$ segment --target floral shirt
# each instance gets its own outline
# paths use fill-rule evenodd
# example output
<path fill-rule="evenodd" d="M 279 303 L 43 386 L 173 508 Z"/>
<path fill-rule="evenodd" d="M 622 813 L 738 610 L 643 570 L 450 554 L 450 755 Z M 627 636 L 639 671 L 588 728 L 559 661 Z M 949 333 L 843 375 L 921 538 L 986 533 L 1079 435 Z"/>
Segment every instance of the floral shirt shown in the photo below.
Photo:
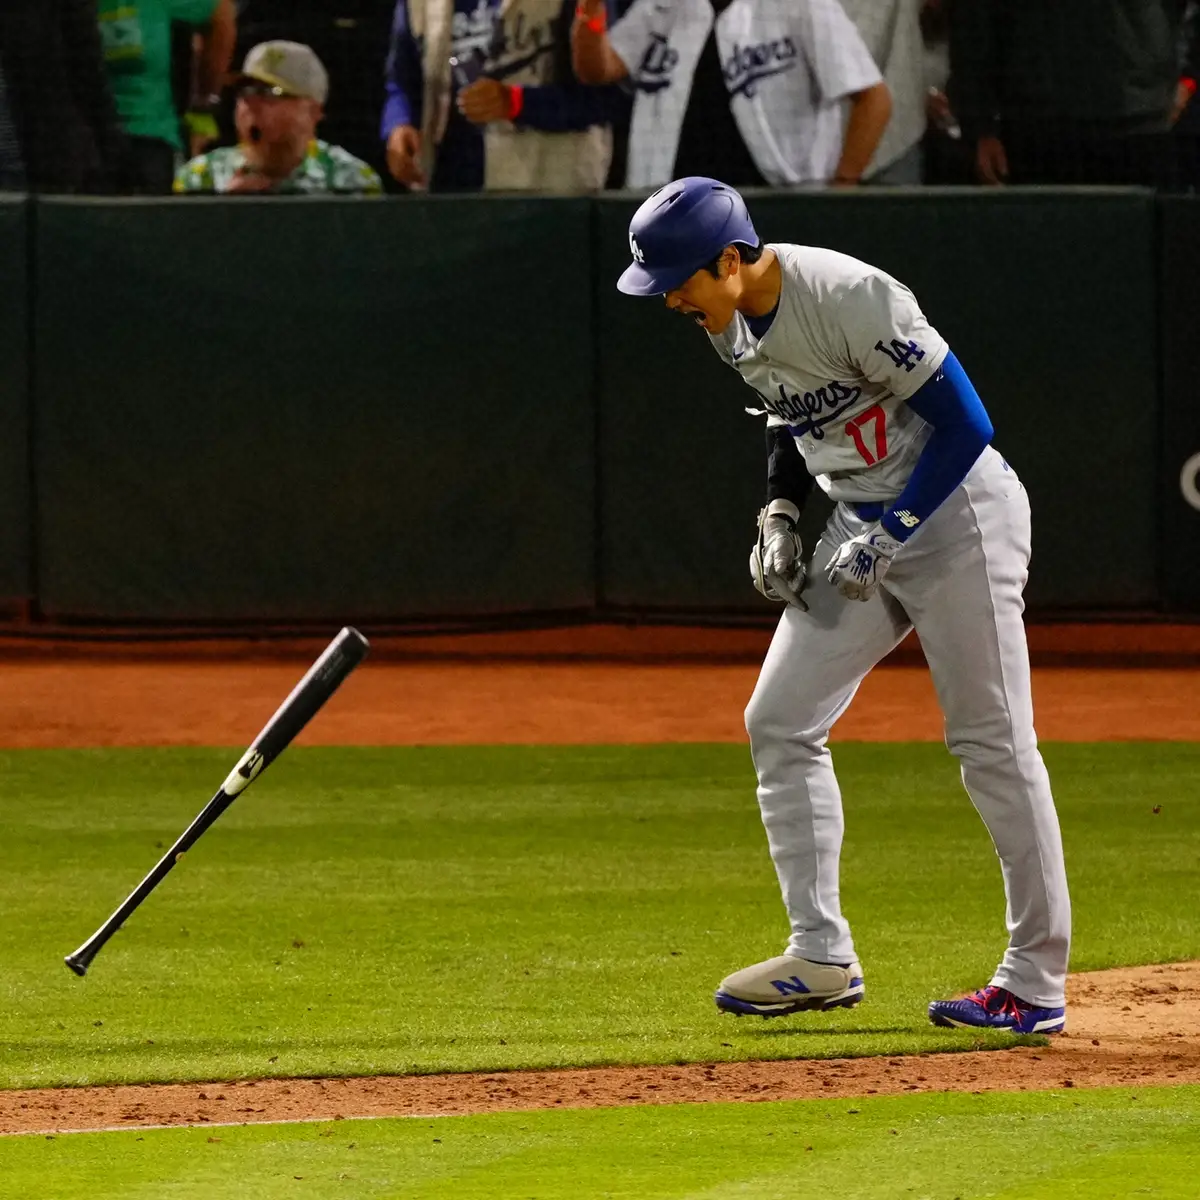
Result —
<path fill-rule="evenodd" d="M 382 180 L 374 169 L 342 148 L 319 140 L 313 140 L 305 158 L 289 176 L 271 189 L 269 194 L 382 194 Z M 219 148 L 188 161 L 175 173 L 174 188 L 175 193 L 227 193 L 236 177 L 246 166 L 246 159 L 241 146 Z"/>

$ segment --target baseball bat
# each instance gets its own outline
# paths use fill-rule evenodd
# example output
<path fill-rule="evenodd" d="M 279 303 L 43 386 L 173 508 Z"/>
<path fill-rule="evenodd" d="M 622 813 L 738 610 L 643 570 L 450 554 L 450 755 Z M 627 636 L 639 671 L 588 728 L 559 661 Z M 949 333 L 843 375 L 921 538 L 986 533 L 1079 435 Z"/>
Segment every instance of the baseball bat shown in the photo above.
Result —
<path fill-rule="evenodd" d="M 366 655 L 370 644 L 355 628 L 345 627 L 332 641 L 276 711 L 225 780 L 218 791 L 142 881 L 88 940 L 64 959 L 68 969 L 84 977 L 92 961 L 105 944 L 235 798 L 250 785 L 292 741 Z"/>

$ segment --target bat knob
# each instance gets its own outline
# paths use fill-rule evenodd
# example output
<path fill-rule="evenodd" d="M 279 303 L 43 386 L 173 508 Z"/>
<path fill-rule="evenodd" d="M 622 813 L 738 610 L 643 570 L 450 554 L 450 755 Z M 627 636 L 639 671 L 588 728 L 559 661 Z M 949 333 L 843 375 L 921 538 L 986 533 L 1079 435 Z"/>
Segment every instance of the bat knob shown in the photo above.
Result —
<path fill-rule="evenodd" d="M 88 967 L 88 963 L 74 955 L 69 955 L 64 958 L 65 965 L 77 975 L 81 977 L 86 975 Z"/>

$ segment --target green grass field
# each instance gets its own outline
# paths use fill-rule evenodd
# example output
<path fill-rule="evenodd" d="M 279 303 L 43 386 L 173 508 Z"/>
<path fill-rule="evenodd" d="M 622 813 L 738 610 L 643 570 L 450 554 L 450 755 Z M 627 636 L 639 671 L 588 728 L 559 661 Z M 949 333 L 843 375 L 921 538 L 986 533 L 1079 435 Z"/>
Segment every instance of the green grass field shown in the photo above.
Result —
<path fill-rule="evenodd" d="M 3 1139 L 0 1143 L 0 1198 L 72 1200 L 212 1200 L 223 1197 L 341 1197 L 422 1200 L 517 1197 L 533 1200 L 788 1200 L 816 1194 L 866 1200 L 885 1198 L 1047 1200 L 1142 1196 L 1194 1199 L 1200 1170 L 1200 1089 L 1141 1089 L 984 1095 L 949 1094 L 843 1100 L 514 1113 L 469 1117 L 205 1128 Z"/>
<path fill-rule="evenodd" d="M 941 747 L 841 745 L 836 751 L 849 815 L 842 890 L 868 976 L 868 1003 L 850 1012 L 770 1023 L 722 1018 L 711 1005 L 711 989 L 727 971 L 779 950 L 787 933 L 741 747 L 293 750 L 230 809 L 80 980 L 61 964 L 191 820 L 237 755 L 226 751 L 16 752 L 2 755 L 0 1086 L 872 1054 L 1007 1045 L 926 1024 L 928 998 L 984 982 L 1004 944 L 1002 888 L 992 848 Z M 0 1138 L 0 1198 L 295 1197 L 780 1198 L 822 1190 L 847 1198 L 1196 1196 L 1200 1088 L 999 1095 L 921 1095 L 848 1101 L 630 1108 L 415 1119 Z M 1200 835 L 1200 746 L 1124 745 L 1047 747 L 1064 826 L 1077 917 L 1076 970 L 1200 956 L 1193 890 Z"/>
<path fill-rule="evenodd" d="M 1002 884 L 991 846 L 942 747 L 841 745 L 836 752 L 849 814 L 842 889 L 868 979 L 868 1003 L 850 1012 L 770 1023 L 719 1016 L 710 994 L 725 972 L 781 950 L 787 933 L 752 791 L 747 751 L 737 746 L 339 750 L 293 750 L 235 804 L 79 980 L 61 961 L 106 916 L 200 808 L 236 756 L 220 751 L 15 752 L 2 755 L 2 820 L 0 1086 L 310 1074 L 396 1073 L 537 1066 L 871 1054 L 962 1048 L 968 1035 L 929 1027 L 923 1010 L 931 997 L 984 983 L 1004 944 Z M 1200 831 L 1200 746 L 1163 744 L 1047 747 L 1064 825 L 1077 916 L 1076 969 L 1189 958 L 1200 954 L 1194 886 Z"/>

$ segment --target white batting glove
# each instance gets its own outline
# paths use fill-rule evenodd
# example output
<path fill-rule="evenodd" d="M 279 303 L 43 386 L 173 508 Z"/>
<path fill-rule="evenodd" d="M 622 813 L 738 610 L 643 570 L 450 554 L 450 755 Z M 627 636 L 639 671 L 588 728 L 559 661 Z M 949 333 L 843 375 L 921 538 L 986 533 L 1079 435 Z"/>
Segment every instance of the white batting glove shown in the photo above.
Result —
<path fill-rule="evenodd" d="M 894 557 L 903 544 L 885 532 L 880 524 L 877 523 L 865 532 L 843 543 L 827 569 L 827 578 L 845 598 L 865 601 L 872 598 L 890 566 Z"/>
<path fill-rule="evenodd" d="M 776 499 L 758 513 L 758 537 L 750 556 L 750 571 L 754 587 L 769 600 L 789 603 L 807 612 L 808 605 L 799 597 L 805 581 L 805 569 L 802 559 L 802 544 L 796 529 L 799 513 L 798 507 L 787 500 Z"/>

